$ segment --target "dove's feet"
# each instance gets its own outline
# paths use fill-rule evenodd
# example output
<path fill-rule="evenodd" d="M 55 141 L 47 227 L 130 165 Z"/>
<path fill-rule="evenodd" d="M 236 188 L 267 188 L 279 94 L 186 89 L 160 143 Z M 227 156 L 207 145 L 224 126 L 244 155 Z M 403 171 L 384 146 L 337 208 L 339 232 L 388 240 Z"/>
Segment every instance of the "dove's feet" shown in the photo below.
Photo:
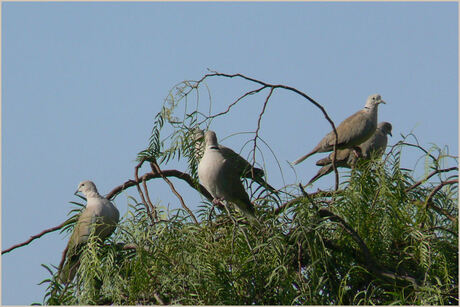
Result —
<path fill-rule="evenodd" d="M 356 158 L 361 158 L 362 156 L 362 152 L 360 147 L 353 147 L 353 152 Z"/>
<path fill-rule="evenodd" d="M 214 205 L 218 205 L 221 204 L 224 199 L 223 197 L 221 198 L 214 198 L 212 202 Z"/>

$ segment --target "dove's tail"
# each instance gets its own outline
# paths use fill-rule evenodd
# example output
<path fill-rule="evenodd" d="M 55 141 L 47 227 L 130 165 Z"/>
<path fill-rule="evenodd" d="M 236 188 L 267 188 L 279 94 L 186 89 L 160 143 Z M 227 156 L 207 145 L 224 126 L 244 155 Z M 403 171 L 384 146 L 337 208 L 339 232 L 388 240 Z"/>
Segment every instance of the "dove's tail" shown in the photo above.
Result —
<path fill-rule="evenodd" d="M 322 177 L 323 176 L 328 174 L 333 171 L 333 169 L 332 165 L 328 165 L 323 167 L 322 167 L 314 177 L 310 179 L 310 180 L 307 184 L 307 186 L 311 184 L 315 181 Z"/>
<path fill-rule="evenodd" d="M 235 203 L 240 211 L 247 217 L 250 222 L 259 226 L 261 226 L 261 224 L 257 218 L 255 214 L 255 210 L 253 205 L 251 202 L 247 203 L 242 201 L 237 201 L 239 202 Z"/>
<path fill-rule="evenodd" d="M 78 254 L 72 256 L 67 259 L 59 274 L 59 278 L 64 284 L 68 284 L 69 283 L 73 280 L 76 273 L 80 264 L 80 260 Z"/>
<path fill-rule="evenodd" d="M 325 158 L 323 158 L 321 159 L 316 162 L 316 165 L 319 166 L 325 166 L 332 163 L 332 161 L 330 157 L 329 156 Z"/>
<path fill-rule="evenodd" d="M 316 149 L 311 152 L 303 156 L 296 160 L 297 161 L 292 162 L 293 165 L 296 165 L 302 162 L 309 157 L 317 152 L 317 150 Z"/>

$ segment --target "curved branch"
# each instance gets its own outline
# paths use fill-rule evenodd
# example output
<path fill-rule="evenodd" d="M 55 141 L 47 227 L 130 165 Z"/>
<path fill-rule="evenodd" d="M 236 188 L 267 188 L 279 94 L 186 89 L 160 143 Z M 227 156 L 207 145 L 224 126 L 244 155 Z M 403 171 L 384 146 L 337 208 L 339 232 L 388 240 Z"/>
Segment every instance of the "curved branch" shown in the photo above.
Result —
<path fill-rule="evenodd" d="M 407 192 L 417 187 L 424 182 L 433 176 L 439 173 L 447 172 L 451 171 L 456 170 L 458 171 L 458 167 L 450 167 L 452 168 L 440 169 L 434 170 L 434 171 L 421 180 L 417 182 L 411 186 L 407 188 L 406 188 L 405 192 Z"/>
<path fill-rule="evenodd" d="M 166 177 L 174 177 L 183 180 L 189 184 L 189 186 L 196 190 L 211 202 L 212 202 L 213 198 L 205 188 L 200 183 L 197 188 L 192 178 L 189 174 L 176 170 L 162 170 L 162 174 Z M 129 180 L 124 183 L 116 187 L 105 196 L 107 199 L 111 199 L 115 198 L 118 194 L 127 189 L 137 184 L 137 182 L 133 180 Z M 156 172 L 149 172 L 138 178 L 140 182 L 150 180 L 156 178 L 161 178 L 160 174 Z"/>
<path fill-rule="evenodd" d="M 335 173 L 335 190 L 338 190 L 339 186 L 339 176 L 338 171 L 336 167 L 336 152 L 338 144 L 338 136 L 336 128 L 334 123 L 329 116 L 325 110 L 323 106 L 318 103 L 313 99 L 306 94 L 293 87 L 280 84 L 271 84 L 246 76 L 242 74 L 226 74 L 213 71 L 212 73 L 204 75 L 200 80 L 196 81 L 196 86 L 197 86 L 206 79 L 212 77 L 217 76 L 231 78 L 241 78 L 262 85 L 262 88 L 249 92 L 250 93 L 257 92 L 267 87 L 273 90 L 279 88 L 291 91 L 303 97 L 312 103 L 318 108 L 320 109 L 326 119 L 330 124 L 335 135 L 335 139 L 333 148 L 334 156 L 332 160 L 332 166 Z M 248 92 L 240 98 L 247 96 Z M 240 100 L 237 101 L 233 104 Z"/>
<path fill-rule="evenodd" d="M 171 182 L 162 172 L 156 161 L 152 162 L 150 162 L 150 167 L 151 165 L 152 172 L 156 172 L 160 174 L 160 175 L 163 179 L 170 187 L 172 191 L 178 198 L 182 206 L 189 214 L 197 225 L 198 223 L 199 225 L 198 221 L 191 210 L 186 206 L 184 201 L 182 197 L 177 191 L 174 186 Z"/>
<path fill-rule="evenodd" d="M 274 90 L 274 88 L 271 88 L 269 93 L 266 98 L 261 112 L 258 118 L 256 131 L 255 132 L 254 142 L 253 151 L 253 160 L 251 172 L 251 174 L 254 178 L 254 169 L 256 158 L 257 139 L 259 138 L 259 132 L 260 130 L 262 117 L 265 112 L 268 102 Z"/>
<path fill-rule="evenodd" d="M 255 90 L 250 91 L 241 96 L 232 103 L 230 104 L 226 110 L 216 114 L 208 116 L 208 120 L 210 117 L 211 119 L 225 114 L 229 112 L 231 108 L 235 105 L 241 100 L 246 97 L 252 95 L 261 91 L 268 87 L 266 86 L 264 86 Z M 199 82 L 201 82 L 200 80 Z"/>
<path fill-rule="evenodd" d="M 2 255 L 11 251 L 15 249 L 29 244 L 34 240 L 39 238 L 48 233 L 56 231 L 60 229 L 66 225 L 67 223 L 67 221 L 66 221 L 57 226 L 47 229 L 44 230 L 38 234 L 30 237 L 29 239 L 21 243 L 14 245 L 11 247 L 2 251 L 1 253 Z"/>
<path fill-rule="evenodd" d="M 450 221 L 455 222 L 457 221 L 457 217 L 452 216 L 448 211 L 444 209 L 439 207 L 433 202 L 433 198 L 434 196 L 443 186 L 453 184 L 458 184 L 458 180 L 452 180 L 448 181 L 445 181 L 440 184 L 433 189 L 427 198 L 425 202 L 425 208 L 427 209 L 431 207 L 431 208 L 440 214 L 441 214 L 447 217 Z"/>
<path fill-rule="evenodd" d="M 175 177 L 179 179 L 183 180 L 189 184 L 193 189 L 195 189 L 211 202 L 212 202 L 213 198 L 205 188 L 201 185 L 196 186 L 192 178 L 189 174 L 181 172 L 177 170 L 163 170 L 162 173 L 165 177 Z M 2 251 L 2 255 L 11 251 L 17 248 L 25 246 L 29 244 L 36 239 L 37 239 L 48 233 L 53 232 L 59 230 L 66 225 L 66 221 L 54 227 L 44 230 L 38 234 L 32 236 L 27 240 Z M 116 187 L 105 196 L 107 199 L 111 200 L 123 191 L 129 188 L 139 184 L 134 180 L 129 180 L 124 183 Z M 157 173 L 150 172 L 145 174 L 139 178 L 139 182 L 147 181 L 156 178 L 161 178 L 161 174 Z"/>
<path fill-rule="evenodd" d="M 143 164 L 146 160 L 146 158 L 142 158 L 142 160 L 135 167 L 134 176 L 136 184 L 136 187 L 143 203 L 146 209 L 147 214 L 149 218 L 154 219 L 154 217 L 152 217 L 152 214 L 156 215 L 156 211 L 152 204 L 147 202 L 145 198 L 144 194 L 139 184 L 139 179 L 138 175 L 139 169 Z M 145 184 L 145 181 L 142 182 Z M 108 196 L 107 199 L 109 199 Z"/>
<path fill-rule="evenodd" d="M 326 209 L 322 208 L 318 212 L 321 217 L 325 218 L 338 223 L 353 239 L 358 245 L 360 249 L 363 254 L 366 266 L 370 271 L 378 276 L 383 279 L 385 278 L 389 278 L 393 280 L 398 280 L 408 282 L 417 287 L 421 284 L 417 279 L 411 276 L 405 275 L 407 276 L 400 275 L 390 271 L 382 269 L 376 262 L 367 246 L 358 233 L 339 216 Z"/>

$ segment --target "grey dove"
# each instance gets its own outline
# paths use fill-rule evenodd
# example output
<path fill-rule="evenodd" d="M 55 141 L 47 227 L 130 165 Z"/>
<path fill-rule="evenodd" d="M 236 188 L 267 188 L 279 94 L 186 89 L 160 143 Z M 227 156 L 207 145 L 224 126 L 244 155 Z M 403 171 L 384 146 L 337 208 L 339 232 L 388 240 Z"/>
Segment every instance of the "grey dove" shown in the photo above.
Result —
<path fill-rule="evenodd" d="M 364 158 L 370 159 L 372 155 L 377 155 L 375 156 L 381 157 L 385 151 L 386 147 L 387 147 L 388 139 L 387 135 L 392 136 L 392 127 L 391 123 L 387 122 L 380 122 L 377 127 L 376 131 L 373 136 L 366 141 L 360 145 L 361 150 Z"/>
<path fill-rule="evenodd" d="M 377 157 L 381 157 L 386 149 L 388 140 L 387 135 L 392 136 L 392 125 L 387 122 L 381 122 L 372 136 L 358 147 L 360 156 L 365 159 L 370 159 L 372 156 Z M 341 168 L 352 168 L 358 159 L 352 149 L 337 150 L 336 167 Z M 316 162 L 316 165 L 323 166 L 318 172 L 307 184 L 308 185 L 312 183 L 321 177 L 333 171 L 332 160 L 335 153 L 331 153 L 328 157 L 321 159 Z"/>
<path fill-rule="evenodd" d="M 247 216 L 253 220 L 258 221 L 255 217 L 255 209 L 248 196 L 240 179 L 241 171 L 238 167 L 235 167 L 234 161 L 225 156 L 222 149 L 218 144 L 216 135 L 214 131 L 208 130 L 205 134 L 205 142 L 206 148 L 203 156 L 198 166 L 198 174 L 200 182 L 214 198 L 213 202 L 224 200 L 233 204 Z"/>
<path fill-rule="evenodd" d="M 264 172 L 262 169 L 254 167 L 245 159 L 240 155 L 231 149 L 225 146 L 218 144 L 220 151 L 225 158 L 231 161 L 231 162 L 238 172 L 240 177 L 251 179 L 272 192 L 276 192 L 276 190 L 265 181 L 264 176 Z M 195 146 L 195 156 L 198 162 L 200 161 L 205 151 L 206 146 L 204 140 L 204 131 L 198 128 L 194 128 Z"/>
<path fill-rule="evenodd" d="M 79 258 L 83 245 L 88 239 L 92 231 L 94 231 L 94 235 L 99 237 L 102 241 L 113 233 L 119 220 L 119 211 L 110 201 L 99 194 L 95 185 L 92 181 L 87 180 L 80 183 L 75 194 L 79 192 L 83 193 L 87 200 L 86 206 L 79 217 L 75 225 L 74 229 L 67 246 L 66 262 L 60 272 L 59 277 L 62 282 L 67 283 L 72 281 L 79 267 Z"/>
<path fill-rule="evenodd" d="M 336 129 L 338 137 L 337 145 L 337 149 L 341 149 L 352 148 L 364 142 L 372 136 L 377 127 L 377 121 L 378 105 L 381 103 L 385 103 L 379 94 L 375 94 L 370 96 L 369 96 L 363 109 L 359 111 L 342 121 Z M 333 130 L 324 137 L 312 151 L 293 162 L 294 166 L 295 165 L 303 161 L 315 153 L 332 151 L 335 141 L 335 135 Z"/>

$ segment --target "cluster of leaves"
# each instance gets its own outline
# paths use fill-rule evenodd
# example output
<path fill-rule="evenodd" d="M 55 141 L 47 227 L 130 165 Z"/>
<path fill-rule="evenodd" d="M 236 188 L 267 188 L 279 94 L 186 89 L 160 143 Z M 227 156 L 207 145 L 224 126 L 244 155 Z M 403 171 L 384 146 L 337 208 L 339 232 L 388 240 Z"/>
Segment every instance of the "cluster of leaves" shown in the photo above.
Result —
<path fill-rule="evenodd" d="M 206 202 L 199 208 L 199 225 L 192 222 L 186 212 L 181 209 L 157 222 L 152 222 L 146 213 L 143 204 L 135 203 L 124 218 L 112 239 L 101 248 L 97 241 L 90 241 L 82 256 L 79 278 L 70 287 L 64 287 L 51 279 L 45 304 L 184 304 L 188 305 L 235 304 L 423 304 L 458 304 L 458 233 L 457 184 L 449 185 L 431 197 L 430 202 L 446 211 L 447 217 L 434 210 L 425 202 L 434 188 L 433 183 L 423 183 L 408 191 L 415 183 L 410 170 L 402 170 L 399 166 L 401 150 L 395 150 L 385 160 L 359 164 L 338 192 L 326 192 L 295 197 L 284 210 L 274 210 L 274 200 L 265 200 L 257 208 L 263 227 L 254 227 L 236 212 L 231 213 L 237 220 L 231 219 L 225 211 L 215 214 L 212 206 Z"/>
<path fill-rule="evenodd" d="M 131 305 L 144 304 L 228 305 L 265 304 L 275 305 L 350 304 L 458 304 L 458 168 L 443 169 L 443 163 L 450 158 L 457 166 L 457 160 L 439 151 L 436 157 L 420 146 L 406 143 L 404 138 L 381 160 L 362 161 L 353 169 L 338 190 L 307 194 L 301 187 L 285 186 L 276 198 L 264 191 L 253 197 L 261 226 L 252 225 L 238 213 L 216 208 L 208 200 L 197 206 L 197 224 L 186 210 L 162 211 L 156 206 L 159 218 L 152 218 L 144 204 L 129 196 L 130 207 L 110 241 L 103 243 L 91 239 L 83 252 L 78 275 L 72 284 L 65 286 L 57 282 L 55 269 L 47 267 L 50 273 L 44 304 L 104 304 Z M 198 89 L 199 82 L 185 82 L 177 85 L 156 117 L 148 147 L 138 155 L 139 160 L 166 163 L 172 159 L 186 158 L 190 173 L 196 184 L 197 148 L 192 129 L 225 113 L 242 98 L 271 86 L 257 81 L 262 87 L 242 95 L 224 112 L 214 115 L 198 113 L 198 103 L 192 107 L 187 98 Z M 401 169 L 401 156 L 408 147 L 416 147 L 424 152 L 426 173 L 423 180 L 415 180 L 415 170 Z M 166 122 L 171 129 L 164 138 Z M 271 88 L 288 88 L 277 85 Z"/>

